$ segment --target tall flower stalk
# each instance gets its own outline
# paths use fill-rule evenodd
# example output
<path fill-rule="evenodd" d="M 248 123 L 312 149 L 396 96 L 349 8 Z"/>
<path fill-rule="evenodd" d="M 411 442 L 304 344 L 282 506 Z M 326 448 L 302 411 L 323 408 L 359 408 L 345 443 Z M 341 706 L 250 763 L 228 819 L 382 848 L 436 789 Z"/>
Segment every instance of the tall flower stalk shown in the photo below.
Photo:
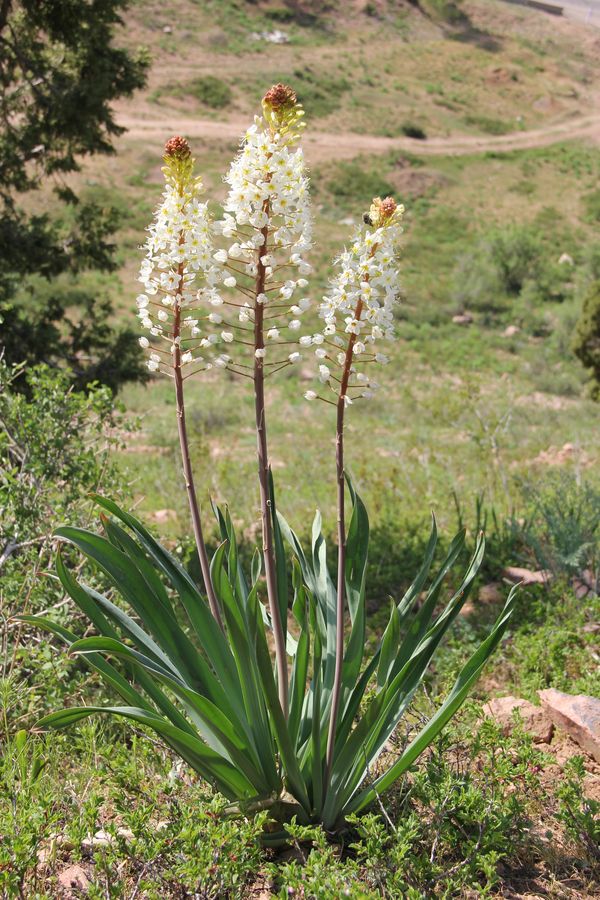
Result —
<path fill-rule="evenodd" d="M 330 294 L 323 299 L 319 312 L 325 323 L 322 336 L 313 336 L 312 342 L 322 344 L 315 351 L 320 363 L 320 380 L 336 394 L 336 411 L 336 464 L 338 563 L 337 568 L 335 669 L 326 753 L 326 781 L 332 766 L 341 697 L 344 650 L 346 551 L 344 431 L 346 409 L 357 399 L 371 397 L 378 384 L 363 370 L 366 363 L 387 363 L 387 356 L 374 351 L 376 341 L 393 338 L 393 306 L 399 294 L 397 259 L 403 209 L 390 197 L 383 200 L 376 197 L 364 219 L 364 227 L 356 236 L 351 249 L 343 252 L 338 261 L 340 271 L 332 281 Z M 309 391 L 304 395 L 309 399 L 317 399 L 317 393 Z M 342 370 L 339 375 L 333 374 L 329 364 Z"/>
<path fill-rule="evenodd" d="M 140 346 L 151 351 L 148 366 L 151 372 L 160 371 L 174 379 L 178 432 L 184 477 L 196 546 L 210 609 L 217 622 L 223 627 L 221 614 L 212 581 L 191 463 L 186 423 L 184 393 L 185 369 L 195 362 L 202 365 L 205 361 L 195 353 L 199 331 L 198 320 L 188 313 L 195 308 L 199 294 L 208 287 L 213 294 L 220 274 L 211 257 L 212 248 L 207 207 L 197 200 L 202 188 L 201 180 L 193 175 L 194 162 L 188 142 L 177 135 L 167 142 L 164 154 L 166 187 L 146 244 L 147 252 L 139 275 L 146 291 L 137 298 L 138 314 L 152 338 L 140 337 Z M 201 285 L 199 293 L 193 289 Z"/>
<path fill-rule="evenodd" d="M 286 642 L 287 597 L 279 597 L 273 534 L 273 499 L 270 495 L 270 474 L 265 396 L 265 378 L 300 359 L 300 351 L 272 355 L 277 346 L 298 346 L 299 317 L 309 306 L 308 298 L 290 304 L 296 291 L 306 286 L 306 279 L 291 276 L 308 274 L 310 267 L 302 255 L 311 247 L 311 223 L 308 198 L 308 181 L 305 174 L 302 149 L 293 147 L 301 133 L 303 111 L 292 89 L 279 83 L 268 91 L 262 101 L 263 114 L 246 133 L 240 152 L 233 162 L 227 177 L 230 189 L 225 205 L 225 217 L 220 224 L 224 236 L 235 236 L 235 243 L 218 257 L 231 272 L 228 280 L 250 301 L 239 309 L 239 320 L 252 326 L 254 356 L 251 373 L 254 387 L 257 452 L 263 551 L 267 594 L 274 639 L 279 699 L 284 715 L 288 715 L 288 672 Z"/>

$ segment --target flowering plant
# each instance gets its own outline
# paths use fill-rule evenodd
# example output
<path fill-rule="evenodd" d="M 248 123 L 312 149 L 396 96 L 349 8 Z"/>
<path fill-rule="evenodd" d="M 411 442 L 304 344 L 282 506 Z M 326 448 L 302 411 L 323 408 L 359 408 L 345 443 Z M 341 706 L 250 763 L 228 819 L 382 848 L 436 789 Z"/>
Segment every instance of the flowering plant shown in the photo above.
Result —
<path fill-rule="evenodd" d="M 269 808 L 274 825 L 265 842 L 286 839 L 281 829 L 292 816 L 337 830 L 348 814 L 362 810 L 404 773 L 456 712 L 505 630 L 513 607 L 512 593 L 492 630 L 464 667 L 444 702 L 394 761 L 384 756 L 386 743 L 407 709 L 442 638 L 459 613 L 476 577 L 485 546 L 482 534 L 458 589 L 440 606 L 443 581 L 463 550 L 466 535 L 459 533 L 432 577 L 437 540 L 435 519 L 422 566 L 404 596 L 392 605 L 389 622 L 374 654 L 366 659 L 366 573 L 369 531 L 367 512 L 345 469 L 344 426 L 350 405 L 376 390 L 372 368 L 387 361 L 378 344 L 393 336 L 393 308 L 398 296 L 398 258 L 402 211 L 391 198 L 376 198 L 337 264 L 330 288 L 317 310 L 322 330 L 305 334 L 300 321 L 310 305 L 306 292 L 311 232 L 308 184 L 301 147 L 302 111 L 291 88 L 276 84 L 263 98 L 263 113 L 248 130 L 226 178 L 229 188 L 221 219 L 211 220 L 187 141 L 176 136 L 165 149 L 165 191 L 149 231 L 140 277 L 145 291 L 136 298 L 150 370 L 173 378 L 184 476 L 207 601 L 188 573 L 139 521 L 107 498 L 97 496 L 105 535 L 66 526 L 57 532 L 103 571 L 131 612 L 74 578 L 59 555 L 57 572 L 68 594 L 92 622 L 100 635 L 83 639 L 43 617 L 23 617 L 61 637 L 72 654 L 79 654 L 124 699 L 124 706 L 68 708 L 45 717 L 40 725 L 59 729 L 94 713 L 117 714 L 146 725 L 229 800 L 232 812 Z M 254 390 L 262 543 L 249 572 L 243 571 L 229 510 L 213 507 L 222 543 L 209 560 L 187 441 L 184 390 L 189 377 L 216 367 L 250 379 Z M 335 405 L 338 530 L 337 577 L 330 576 L 319 514 L 315 517 L 308 551 L 277 510 L 268 453 L 264 380 L 296 362 L 306 350 L 314 352 L 320 387 L 304 396 Z M 124 662 L 120 670 L 106 657 Z"/>

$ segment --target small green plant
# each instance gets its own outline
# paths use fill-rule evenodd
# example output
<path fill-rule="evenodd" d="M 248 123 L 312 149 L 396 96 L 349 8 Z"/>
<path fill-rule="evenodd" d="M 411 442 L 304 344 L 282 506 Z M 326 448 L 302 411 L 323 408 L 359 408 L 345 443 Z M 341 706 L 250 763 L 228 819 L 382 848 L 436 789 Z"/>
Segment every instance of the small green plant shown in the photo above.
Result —
<path fill-rule="evenodd" d="M 583 300 L 581 314 L 576 326 L 572 341 L 572 350 L 579 359 L 584 367 L 589 370 L 592 379 L 591 392 L 594 399 L 600 399 L 600 281 L 595 281 L 589 286 Z"/>
<path fill-rule="evenodd" d="M 570 837 L 583 852 L 592 864 L 600 869 L 600 802 L 586 796 L 583 780 L 586 774 L 583 757 L 579 756 L 574 756 L 565 764 L 564 779 L 558 788 L 557 794 L 559 801 L 559 808 L 557 817 L 564 827 Z"/>
<path fill-rule="evenodd" d="M 139 520 L 105 497 L 97 496 L 104 534 L 65 525 L 56 533 L 98 568 L 122 603 L 74 576 L 61 555 L 56 568 L 63 587 L 99 634 L 82 638 L 46 617 L 20 617 L 58 636 L 71 653 L 84 659 L 124 701 L 124 706 L 73 706 L 42 718 L 41 728 L 62 728 L 96 714 L 112 714 L 148 727 L 229 801 L 232 815 L 267 814 L 263 842 L 272 845 L 288 839 L 285 824 L 320 825 L 331 832 L 345 829 L 347 817 L 368 807 L 412 766 L 457 711 L 507 628 L 513 605 L 512 593 L 489 634 L 466 662 L 438 710 L 423 720 L 397 758 L 383 762 L 386 743 L 406 714 L 438 647 L 465 603 L 482 561 L 485 539 L 479 534 L 469 564 L 445 603 L 441 598 L 445 580 L 463 554 L 466 534 L 459 532 L 436 567 L 437 528 L 434 519 L 421 566 L 405 595 L 391 604 L 389 622 L 374 653 L 366 654 L 366 573 L 369 539 L 368 515 L 345 466 L 345 424 L 348 410 L 373 396 L 373 367 L 388 362 L 378 343 L 393 336 L 393 309 L 398 296 L 398 257 L 403 209 L 390 197 L 374 199 L 353 236 L 351 249 L 340 254 L 328 293 L 320 305 L 321 331 L 297 337 L 309 300 L 293 296 L 306 288 L 310 266 L 304 258 L 311 245 L 311 219 L 300 139 L 303 112 L 291 88 L 278 83 L 263 97 L 263 118 L 251 126 L 226 178 L 230 188 L 221 220 L 211 221 L 187 141 L 177 135 L 164 148 L 166 189 L 150 230 L 139 278 L 146 290 L 136 298 L 150 372 L 169 374 L 174 384 L 179 440 L 192 525 L 207 601 L 191 577 Z M 230 511 L 214 506 L 221 542 L 210 560 L 192 471 L 185 411 L 187 379 L 216 368 L 250 379 L 253 384 L 262 539 L 248 570 L 242 567 Z M 300 349 L 314 347 L 319 384 L 304 397 L 335 408 L 337 520 L 336 580 L 330 577 L 320 515 L 315 516 L 308 550 L 278 512 L 268 452 L 265 380 L 300 360 Z M 217 250 L 217 235 L 228 242 Z M 106 657 L 123 662 L 119 670 Z"/>
<path fill-rule="evenodd" d="M 419 140 L 425 140 L 427 137 L 426 133 L 423 127 L 413 122 L 404 122 L 401 126 L 401 132 L 407 137 Z"/>
<path fill-rule="evenodd" d="M 194 97 L 205 105 L 213 109 L 221 109 L 229 105 L 232 100 L 232 91 L 228 84 L 222 80 L 212 75 L 207 75 L 196 78 L 185 87 L 185 92 Z"/>
<path fill-rule="evenodd" d="M 476 115 L 470 114 L 465 117 L 466 124 L 477 128 L 484 133 L 494 135 L 502 135 L 510 132 L 514 130 L 512 124 L 499 119 L 489 117 L 481 115 Z"/>

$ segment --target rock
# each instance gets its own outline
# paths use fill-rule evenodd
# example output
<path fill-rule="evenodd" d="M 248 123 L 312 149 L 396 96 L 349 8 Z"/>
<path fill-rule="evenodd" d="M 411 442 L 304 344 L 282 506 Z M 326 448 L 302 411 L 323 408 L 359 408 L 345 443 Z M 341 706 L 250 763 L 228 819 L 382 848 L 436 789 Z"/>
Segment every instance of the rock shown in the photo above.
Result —
<path fill-rule="evenodd" d="M 462 314 L 457 314 L 452 317 L 452 323 L 460 325 L 470 325 L 473 321 L 473 317 L 468 313 L 464 313 Z"/>
<path fill-rule="evenodd" d="M 95 850 L 107 847 L 115 843 L 115 838 L 109 833 L 103 830 L 99 830 L 93 837 L 88 837 L 83 840 L 81 844 L 81 848 L 85 853 L 92 854 Z"/>
<path fill-rule="evenodd" d="M 78 865 L 71 865 L 58 875 L 58 883 L 63 888 L 72 891 L 73 889 L 80 891 L 87 892 L 90 883 L 84 870 Z"/>
<path fill-rule="evenodd" d="M 541 701 L 555 725 L 567 732 L 576 743 L 600 764 L 600 699 L 584 695 L 571 695 L 552 689 L 537 691 Z"/>
<path fill-rule="evenodd" d="M 482 707 L 485 715 L 493 719 L 502 727 L 504 734 L 508 734 L 514 726 L 513 711 L 518 710 L 525 729 L 532 736 L 535 743 L 550 743 L 554 729 L 554 725 L 547 712 L 543 708 L 538 707 L 526 700 L 510 696 L 492 699 Z"/>
<path fill-rule="evenodd" d="M 133 832 L 129 829 L 124 827 L 119 827 L 117 830 L 117 836 L 126 842 L 130 842 L 134 840 L 135 836 Z"/>
<path fill-rule="evenodd" d="M 519 327 L 515 325 L 508 325 L 502 334 L 503 337 L 509 338 L 513 337 L 521 331 Z"/>
<path fill-rule="evenodd" d="M 287 44 L 291 40 L 288 34 L 278 29 L 272 31 L 254 32 L 250 35 L 253 40 L 260 40 L 271 43 L 278 44 Z"/>
<path fill-rule="evenodd" d="M 573 258 L 567 253 L 562 253 L 558 260 L 558 264 L 561 265 L 567 264 L 573 266 L 574 262 Z"/>
<path fill-rule="evenodd" d="M 524 585 L 539 584 L 546 584 L 552 577 L 550 572 L 546 570 L 541 570 L 533 571 L 525 568 L 517 567 L 506 567 L 502 573 L 503 577 L 515 584 L 520 582 Z"/>
<path fill-rule="evenodd" d="M 478 599 L 481 604 L 493 604 L 503 602 L 504 597 L 501 584 L 494 582 L 481 587 L 478 594 Z"/>
<path fill-rule="evenodd" d="M 151 519 L 155 522 L 159 524 L 163 524 L 168 522 L 173 521 L 177 518 L 177 514 L 175 510 L 169 509 L 161 509 L 156 511 L 151 515 Z"/>
<path fill-rule="evenodd" d="M 173 28 L 171 26 L 167 25 L 163 27 L 163 33 L 167 34 L 171 34 L 173 32 Z"/>

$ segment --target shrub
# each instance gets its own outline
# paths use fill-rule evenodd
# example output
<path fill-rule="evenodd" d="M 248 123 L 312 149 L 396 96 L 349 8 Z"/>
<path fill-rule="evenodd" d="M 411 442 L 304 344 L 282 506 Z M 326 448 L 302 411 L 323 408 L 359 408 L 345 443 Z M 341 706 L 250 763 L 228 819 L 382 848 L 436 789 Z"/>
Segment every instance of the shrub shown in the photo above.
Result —
<path fill-rule="evenodd" d="M 194 97 L 202 103 L 213 109 L 220 109 L 230 105 L 232 98 L 232 91 L 228 84 L 222 80 L 212 75 L 207 75 L 196 78 L 185 87 L 185 92 Z"/>
<path fill-rule="evenodd" d="M 584 298 L 580 317 L 576 326 L 572 342 L 572 349 L 583 365 L 588 370 L 591 377 L 591 388 L 592 396 L 596 399 L 600 399 L 600 281 L 595 281 L 588 289 Z"/>
<path fill-rule="evenodd" d="M 419 125 L 412 122 L 404 122 L 401 126 L 401 132 L 407 137 L 419 140 L 425 140 L 427 137 L 425 130 Z"/>

